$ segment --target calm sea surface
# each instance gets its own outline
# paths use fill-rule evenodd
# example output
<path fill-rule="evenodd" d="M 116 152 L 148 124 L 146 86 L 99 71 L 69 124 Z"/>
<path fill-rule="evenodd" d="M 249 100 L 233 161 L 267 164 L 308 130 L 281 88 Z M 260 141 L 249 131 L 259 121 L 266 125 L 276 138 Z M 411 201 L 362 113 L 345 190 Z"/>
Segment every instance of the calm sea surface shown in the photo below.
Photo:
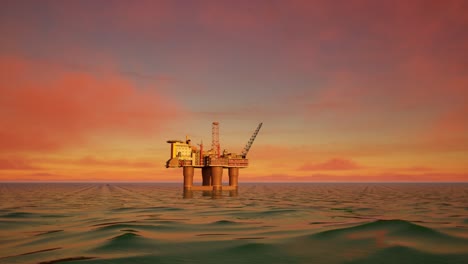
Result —
<path fill-rule="evenodd" d="M 468 263 L 468 184 L 453 183 L 439 184 L 422 184 L 370 183 L 245 184 L 241 185 L 238 194 L 227 192 L 214 197 L 209 193 L 194 192 L 192 198 L 184 200 L 180 184 L 82 183 L 0 183 L 0 263 L 230 263 Z"/>

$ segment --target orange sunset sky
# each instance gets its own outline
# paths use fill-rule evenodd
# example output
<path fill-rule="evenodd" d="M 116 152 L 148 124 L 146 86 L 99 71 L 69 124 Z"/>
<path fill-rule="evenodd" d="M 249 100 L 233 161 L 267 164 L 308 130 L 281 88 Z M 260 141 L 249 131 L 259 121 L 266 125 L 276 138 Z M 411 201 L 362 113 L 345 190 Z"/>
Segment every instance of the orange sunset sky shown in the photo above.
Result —
<path fill-rule="evenodd" d="M 468 1 L 397 0 L 393 1 L 259 1 L 4 1 L 0 3 L 0 181 L 182 181 L 182 170 L 164 168 L 170 152 L 168 139 L 183 139 L 189 134 L 193 142 L 211 144 L 211 121 L 220 121 L 220 147 L 239 154 L 259 122 L 265 122 L 249 154 L 250 168 L 241 171 L 239 181 L 468 181 Z"/>

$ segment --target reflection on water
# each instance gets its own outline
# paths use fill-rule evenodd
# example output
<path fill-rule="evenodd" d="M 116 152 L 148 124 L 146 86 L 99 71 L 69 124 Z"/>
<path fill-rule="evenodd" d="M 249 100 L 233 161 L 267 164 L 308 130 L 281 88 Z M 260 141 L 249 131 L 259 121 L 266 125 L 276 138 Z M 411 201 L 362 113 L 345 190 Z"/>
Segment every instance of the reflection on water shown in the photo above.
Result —
<path fill-rule="evenodd" d="M 238 195 L 238 190 L 220 191 L 219 190 L 213 191 L 198 191 L 188 190 L 184 189 L 182 193 L 183 193 L 182 197 L 185 199 L 190 199 L 194 198 L 194 194 L 195 192 L 195 197 L 197 197 L 196 193 L 201 193 L 202 196 L 206 197 L 210 197 L 214 199 L 220 199 L 228 195 L 230 196 L 228 197 L 237 197 Z"/>
<path fill-rule="evenodd" d="M 260 263 L 466 263 L 468 256 L 468 184 L 339 184 L 335 183 L 305 184 L 243 184 L 238 191 L 210 192 L 203 191 L 183 192 L 179 184 L 84 183 L 26 184 L 0 183 L 0 263 L 58 263 L 62 262 L 91 263 L 237 263 L 241 262 Z"/>

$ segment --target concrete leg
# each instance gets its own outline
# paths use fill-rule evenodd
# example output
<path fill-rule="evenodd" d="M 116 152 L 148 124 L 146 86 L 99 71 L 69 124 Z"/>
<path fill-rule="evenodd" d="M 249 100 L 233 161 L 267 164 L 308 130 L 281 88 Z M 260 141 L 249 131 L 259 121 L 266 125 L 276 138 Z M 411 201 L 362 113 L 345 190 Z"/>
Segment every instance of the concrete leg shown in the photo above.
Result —
<path fill-rule="evenodd" d="M 210 186 L 212 185 L 211 178 L 211 172 L 212 172 L 210 167 L 203 167 L 202 170 L 202 185 L 205 186 Z"/>
<path fill-rule="evenodd" d="M 193 185 L 194 167 L 192 166 L 185 166 L 183 167 L 184 185 L 184 190 L 191 190 L 191 189 Z"/>
<path fill-rule="evenodd" d="M 216 167 L 211 167 L 212 181 L 213 191 L 222 190 L 222 179 L 223 167 L 219 166 L 214 166 Z"/>
<path fill-rule="evenodd" d="M 238 182 L 239 168 L 233 167 L 232 168 L 228 168 L 229 180 L 229 185 L 237 187 L 238 186 Z"/>

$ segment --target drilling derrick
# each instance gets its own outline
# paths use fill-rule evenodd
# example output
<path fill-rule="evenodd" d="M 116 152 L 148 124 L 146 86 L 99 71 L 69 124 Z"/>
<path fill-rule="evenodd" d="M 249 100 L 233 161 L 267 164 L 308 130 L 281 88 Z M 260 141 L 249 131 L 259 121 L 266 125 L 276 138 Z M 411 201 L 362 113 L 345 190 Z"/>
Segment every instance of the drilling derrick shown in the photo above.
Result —
<path fill-rule="evenodd" d="M 212 150 L 216 157 L 219 158 L 220 156 L 220 152 L 219 133 L 219 122 L 213 122 L 212 125 Z"/>
<path fill-rule="evenodd" d="M 240 155 L 234 153 L 230 153 L 224 150 L 222 154 L 220 150 L 219 133 L 219 122 L 212 122 L 212 149 L 204 152 L 203 143 L 198 144 L 199 148 L 191 144 L 191 141 L 187 135 L 185 142 L 181 140 L 169 140 L 166 142 L 171 144 L 170 158 L 166 163 L 166 168 L 183 168 L 184 184 L 184 197 L 190 197 L 193 190 L 211 191 L 218 193 L 223 190 L 228 190 L 237 194 L 239 169 L 248 167 L 248 160 L 246 157 L 254 141 L 262 126 L 262 123 L 260 123 L 253 134 Z M 202 172 L 202 186 L 193 186 L 194 168 L 200 168 Z M 224 167 L 228 169 L 229 181 L 229 186 L 222 186 L 222 175 Z"/>

